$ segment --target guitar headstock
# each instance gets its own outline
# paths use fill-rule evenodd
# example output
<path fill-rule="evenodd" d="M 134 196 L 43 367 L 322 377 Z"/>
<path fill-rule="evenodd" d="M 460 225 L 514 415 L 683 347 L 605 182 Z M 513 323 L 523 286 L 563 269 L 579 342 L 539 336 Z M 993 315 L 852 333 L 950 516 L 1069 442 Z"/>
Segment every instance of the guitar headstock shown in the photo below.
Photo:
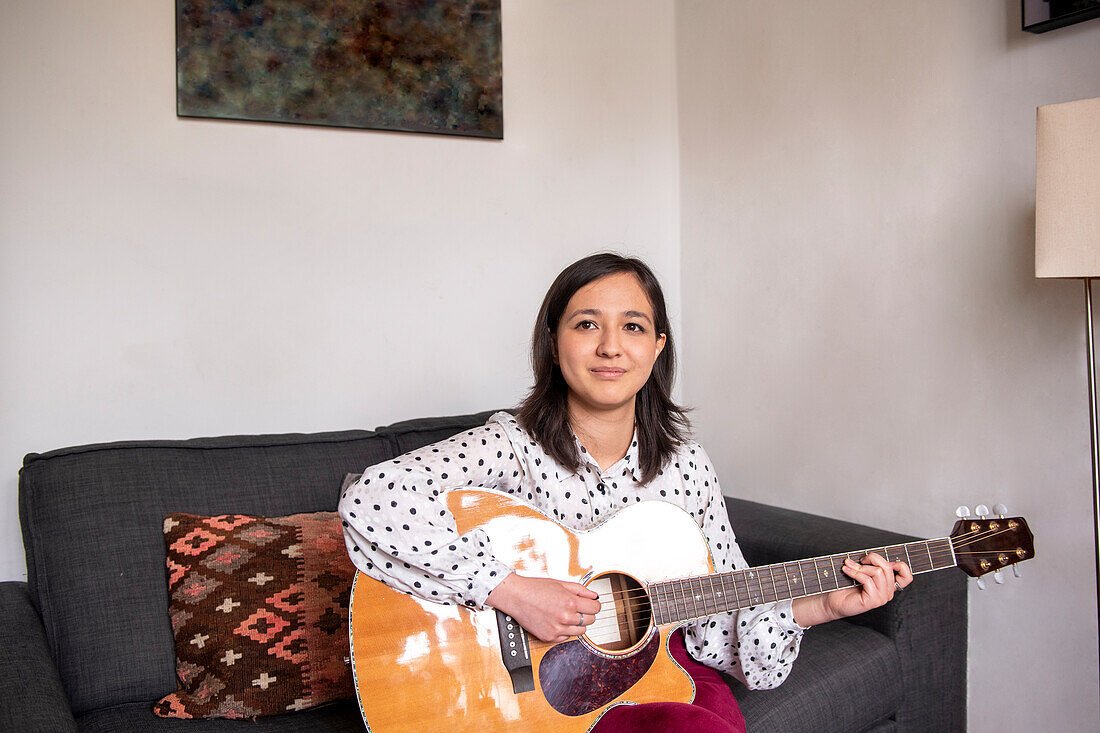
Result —
<path fill-rule="evenodd" d="M 956 522 L 950 536 L 958 567 L 973 577 L 978 577 L 1035 557 L 1033 536 L 1025 520 L 1021 517 L 999 517 L 992 518 L 963 518 Z"/>

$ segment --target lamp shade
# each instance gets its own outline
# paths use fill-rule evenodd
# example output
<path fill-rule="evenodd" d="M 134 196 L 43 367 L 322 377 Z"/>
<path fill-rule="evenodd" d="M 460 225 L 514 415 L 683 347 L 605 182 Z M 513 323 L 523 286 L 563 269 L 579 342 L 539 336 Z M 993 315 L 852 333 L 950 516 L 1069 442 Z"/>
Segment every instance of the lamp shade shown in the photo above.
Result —
<path fill-rule="evenodd" d="M 1036 208 L 1036 276 L 1042 278 L 1067 278 L 1100 277 L 1100 98 L 1038 107 L 1037 113 Z"/>

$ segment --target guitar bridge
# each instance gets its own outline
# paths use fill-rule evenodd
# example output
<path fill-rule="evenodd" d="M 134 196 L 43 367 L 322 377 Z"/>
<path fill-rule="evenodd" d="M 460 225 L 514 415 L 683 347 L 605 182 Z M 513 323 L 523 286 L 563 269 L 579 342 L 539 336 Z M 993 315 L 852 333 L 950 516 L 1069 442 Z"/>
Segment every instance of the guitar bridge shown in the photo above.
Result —
<path fill-rule="evenodd" d="M 499 640 L 503 662 L 510 675 L 515 693 L 534 691 L 533 673 L 527 633 L 513 618 L 499 610 L 496 610 Z"/>

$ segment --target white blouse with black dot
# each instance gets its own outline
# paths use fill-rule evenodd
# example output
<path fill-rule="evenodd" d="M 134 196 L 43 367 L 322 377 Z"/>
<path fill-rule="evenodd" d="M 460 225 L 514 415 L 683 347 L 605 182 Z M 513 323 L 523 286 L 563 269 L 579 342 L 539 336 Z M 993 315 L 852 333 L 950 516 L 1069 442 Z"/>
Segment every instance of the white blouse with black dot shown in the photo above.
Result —
<path fill-rule="evenodd" d="M 708 540 L 717 572 L 747 567 L 734 538 L 718 482 L 708 456 L 696 442 L 685 442 L 650 484 L 640 484 L 636 440 L 625 457 L 603 472 L 581 445 L 582 469 L 574 474 L 560 467 L 509 413 L 494 414 L 486 425 L 366 469 L 361 478 L 343 493 L 339 506 L 349 553 L 358 570 L 394 588 L 431 600 L 483 609 L 487 596 L 512 570 L 494 558 L 487 535 L 479 529 L 460 536 L 440 494 L 450 489 L 468 487 L 490 488 L 514 494 L 567 527 L 581 531 L 608 518 L 625 504 L 646 500 L 663 500 L 679 505 L 696 519 Z M 684 627 L 688 652 L 698 661 L 731 674 L 752 689 L 773 689 L 785 680 L 798 651 L 804 629 L 794 622 L 790 600 L 712 616 Z"/>

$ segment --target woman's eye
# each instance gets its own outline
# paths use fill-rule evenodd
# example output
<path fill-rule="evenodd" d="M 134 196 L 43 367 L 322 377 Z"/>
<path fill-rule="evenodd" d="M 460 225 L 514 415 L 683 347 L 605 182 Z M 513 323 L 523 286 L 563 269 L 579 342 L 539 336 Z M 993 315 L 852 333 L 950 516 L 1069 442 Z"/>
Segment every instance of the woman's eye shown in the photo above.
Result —
<path fill-rule="evenodd" d="M 641 324 L 635 323 L 628 323 L 626 326 L 627 329 L 638 333 L 645 333 L 645 328 Z"/>
<path fill-rule="evenodd" d="M 596 328 L 596 324 L 590 320 L 583 320 L 576 325 L 576 328 L 588 330 Z"/>

